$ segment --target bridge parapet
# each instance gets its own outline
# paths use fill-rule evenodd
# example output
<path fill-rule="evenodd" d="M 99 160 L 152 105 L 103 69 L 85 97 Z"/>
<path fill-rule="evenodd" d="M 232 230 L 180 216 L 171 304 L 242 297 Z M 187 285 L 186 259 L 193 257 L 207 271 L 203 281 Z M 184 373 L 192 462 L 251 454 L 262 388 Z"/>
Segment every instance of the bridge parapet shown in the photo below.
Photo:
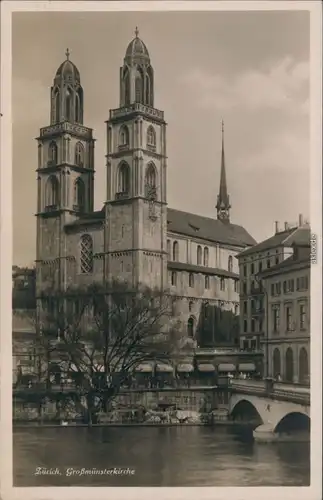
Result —
<path fill-rule="evenodd" d="M 303 404 L 309 406 L 310 404 L 310 388 L 305 386 L 272 382 L 266 380 L 238 379 L 232 379 L 230 385 L 232 390 L 239 393 L 262 396 L 283 401 L 288 401 Z"/>

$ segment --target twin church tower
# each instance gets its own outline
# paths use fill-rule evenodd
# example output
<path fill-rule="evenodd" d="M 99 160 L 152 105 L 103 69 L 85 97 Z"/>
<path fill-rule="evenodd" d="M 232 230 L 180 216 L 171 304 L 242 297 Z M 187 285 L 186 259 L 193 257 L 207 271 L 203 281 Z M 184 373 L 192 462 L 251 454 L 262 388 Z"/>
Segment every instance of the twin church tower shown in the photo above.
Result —
<path fill-rule="evenodd" d="M 150 286 L 167 287 L 168 233 L 166 129 L 165 114 L 154 106 L 154 72 L 146 45 L 139 37 L 137 28 L 134 38 L 128 46 L 120 72 L 120 98 L 119 107 L 110 111 L 107 128 L 106 183 L 107 188 L 106 201 L 102 210 L 94 211 L 94 156 L 95 142 L 92 129 L 84 125 L 84 95 L 79 71 L 73 63 L 67 50 L 66 59 L 57 70 L 51 89 L 50 125 L 41 129 L 38 139 L 37 252 L 36 262 L 38 291 L 43 287 L 54 285 L 64 287 L 73 284 L 122 278 L 134 285 L 143 282 Z M 226 182 L 223 137 L 222 132 L 222 151 L 220 189 L 216 207 L 220 225 L 230 225 L 230 206 Z"/>

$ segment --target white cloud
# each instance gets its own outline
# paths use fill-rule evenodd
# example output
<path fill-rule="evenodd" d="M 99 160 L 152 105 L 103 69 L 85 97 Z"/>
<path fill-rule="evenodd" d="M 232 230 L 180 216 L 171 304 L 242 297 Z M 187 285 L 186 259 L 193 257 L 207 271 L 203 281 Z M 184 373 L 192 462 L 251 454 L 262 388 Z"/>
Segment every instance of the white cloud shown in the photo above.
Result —
<path fill-rule="evenodd" d="M 260 70 L 249 70 L 237 75 L 225 77 L 208 73 L 198 68 L 181 78 L 181 83 L 195 90 L 195 102 L 198 106 L 223 111 L 231 110 L 237 107 L 253 112 L 271 108 L 294 113 L 296 107 L 298 112 L 308 113 L 307 98 L 308 100 L 309 66 L 307 62 L 296 62 L 287 57 L 268 68 Z"/>

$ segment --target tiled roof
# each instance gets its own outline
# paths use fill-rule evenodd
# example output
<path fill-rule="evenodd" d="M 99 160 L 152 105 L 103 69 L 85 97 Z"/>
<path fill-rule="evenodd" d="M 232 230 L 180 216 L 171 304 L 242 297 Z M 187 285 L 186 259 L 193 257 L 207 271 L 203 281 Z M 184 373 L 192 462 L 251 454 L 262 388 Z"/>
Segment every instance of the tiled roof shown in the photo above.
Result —
<path fill-rule="evenodd" d="M 225 223 L 219 220 L 206 217 L 178 210 L 168 208 L 167 213 L 168 231 L 187 236 L 193 237 L 212 242 L 226 244 L 234 246 L 243 247 L 255 245 L 257 243 L 244 228 L 235 224 Z M 73 227 L 95 223 L 99 220 L 104 220 L 105 213 L 104 209 L 89 214 L 68 224 L 64 227 Z"/>
<path fill-rule="evenodd" d="M 223 269 L 213 268 L 195 265 L 180 262 L 168 261 L 167 265 L 169 269 L 180 270 L 191 272 L 199 273 L 218 276 L 229 277 L 233 279 L 238 279 L 239 275 L 235 273 Z"/>
<path fill-rule="evenodd" d="M 219 220 L 198 215 L 178 210 L 168 208 L 167 213 L 168 231 L 217 243 L 221 243 L 230 245 L 243 247 L 255 245 L 257 243 L 244 228 L 235 224 L 225 223 Z"/>
<path fill-rule="evenodd" d="M 309 226 L 302 226 L 304 227 L 293 228 L 277 233 L 271 237 L 254 246 L 243 251 L 236 257 L 238 258 L 243 257 L 251 254 L 260 252 L 268 250 L 279 246 L 290 247 L 294 245 L 308 245 L 310 240 L 310 230 Z"/>

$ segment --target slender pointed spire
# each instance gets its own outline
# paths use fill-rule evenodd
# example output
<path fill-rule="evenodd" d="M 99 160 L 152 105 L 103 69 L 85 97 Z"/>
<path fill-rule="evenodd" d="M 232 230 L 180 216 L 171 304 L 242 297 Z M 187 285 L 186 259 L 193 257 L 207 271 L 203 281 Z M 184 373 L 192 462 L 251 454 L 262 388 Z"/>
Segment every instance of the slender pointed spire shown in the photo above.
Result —
<path fill-rule="evenodd" d="M 216 207 L 217 211 L 217 218 L 225 222 L 230 222 L 230 211 L 231 205 L 230 207 L 229 197 L 227 189 L 226 175 L 225 162 L 224 139 L 224 123 L 222 119 L 222 139 L 221 160 L 221 164 L 220 183 L 219 194 L 217 199 L 217 203 Z"/>

